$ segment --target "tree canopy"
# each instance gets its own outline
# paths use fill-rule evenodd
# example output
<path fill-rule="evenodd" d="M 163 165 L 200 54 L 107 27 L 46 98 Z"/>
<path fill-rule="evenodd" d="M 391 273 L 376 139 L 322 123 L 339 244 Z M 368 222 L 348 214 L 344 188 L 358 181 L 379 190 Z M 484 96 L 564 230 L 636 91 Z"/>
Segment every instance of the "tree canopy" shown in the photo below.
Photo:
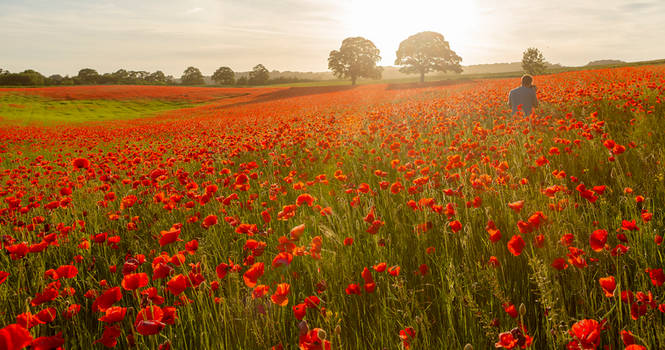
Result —
<path fill-rule="evenodd" d="M 84 68 L 79 71 L 77 77 L 76 77 L 78 81 L 82 84 L 95 84 L 100 82 L 101 77 L 97 71 L 93 69 L 89 68 Z"/>
<path fill-rule="evenodd" d="M 199 85 L 204 84 L 204 79 L 202 74 L 198 68 L 190 66 L 183 73 L 181 77 L 181 83 L 185 85 Z"/>
<path fill-rule="evenodd" d="M 339 50 L 335 50 L 331 51 L 328 59 L 328 66 L 338 78 L 351 79 L 353 85 L 355 85 L 358 78 L 360 77 L 376 79 L 380 79 L 383 69 L 375 64 L 381 59 L 379 49 L 369 40 L 362 37 L 351 37 L 344 40 Z"/>
<path fill-rule="evenodd" d="M 536 48 L 529 48 L 523 53 L 522 66 L 523 70 L 528 74 L 535 75 L 544 73 L 546 69 L 546 65 L 545 60 L 542 53 Z"/>
<path fill-rule="evenodd" d="M 252 71 L 249 72 L 249 79 L 248 81 L 250 85 L 261 85 L 266 83 L 269 79 L 269 72 L 267 68 L 261 64 L 259 64 L 253 67 Z"/>
<path fill-rule="evenodd" d="M 219 84 L 226 85 L 231 85 L 235 83 L 235 72 L 230 68 L 225 66 L 217 69 L 212 76 L 212 80 Z"/>
<path fill-rule="evenodd" d="M 461 73 L 462 69 L 460 63 L 463 59 L 455 53 L 450 47 L 449 43 L 445 40 L 443 35 L 439 33 L 429 31 L 425 31 L 411 36 L 401 42 L 399 48 L 396 53 L 395 65 L 403 66 L 399 71 L 407 74 L 420 73 L 420 82 L 424 82 L 424 74 L 434 71 L 439 71 L 443 72 L 450 71 Z"/>

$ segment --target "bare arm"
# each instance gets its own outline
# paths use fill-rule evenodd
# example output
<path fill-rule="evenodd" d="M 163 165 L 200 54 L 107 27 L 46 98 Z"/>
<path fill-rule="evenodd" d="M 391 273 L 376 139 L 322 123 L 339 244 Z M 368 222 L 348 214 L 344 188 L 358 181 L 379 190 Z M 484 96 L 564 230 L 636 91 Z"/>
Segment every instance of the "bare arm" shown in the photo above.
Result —
<path fill-rule="evenodd" d="M 533 107 L 539 107 L 539 102 L 538 100 L 535 85 L 533 88 Z"/>

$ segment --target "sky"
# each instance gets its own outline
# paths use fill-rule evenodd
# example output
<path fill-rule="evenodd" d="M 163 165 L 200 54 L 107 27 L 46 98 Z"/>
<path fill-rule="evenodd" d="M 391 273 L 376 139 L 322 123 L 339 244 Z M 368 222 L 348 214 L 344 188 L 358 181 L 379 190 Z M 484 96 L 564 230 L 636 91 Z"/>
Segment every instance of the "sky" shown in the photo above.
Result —
<path fill-rule="evenodd" d="M 634 61 L 665 58 L 665 24 L 665 0 L 558 0 L 501 0 L 238 0 L 0 0 L 0 68 L 14 72 L 32 68 L 44 74 L 76 74 L 80 68 L 93 68 L 101 73 L 112 72 L 122 68 L 129 70 L 161 71 L 179 77 L 187 66 L 197 66 L 206 76 L 222 65 L 237 71 L 247 71 L 260 62 L 270 70 L 287 71 L 326 71 L 329 51 L 339 48 L 343 39 L 352 36 L 362 36 L 372 41 L 381 51 L 381 65 L 392 65 L 400 42 L 413 34 L 427 30 L 442 33 L 453 50 L 462 57 L 464 65 L 521 61 L 522 52 L 529 47 L 538 47 L 549 62 L 567 65 L 583 65 L 592 60 L 611 59 Z"/>

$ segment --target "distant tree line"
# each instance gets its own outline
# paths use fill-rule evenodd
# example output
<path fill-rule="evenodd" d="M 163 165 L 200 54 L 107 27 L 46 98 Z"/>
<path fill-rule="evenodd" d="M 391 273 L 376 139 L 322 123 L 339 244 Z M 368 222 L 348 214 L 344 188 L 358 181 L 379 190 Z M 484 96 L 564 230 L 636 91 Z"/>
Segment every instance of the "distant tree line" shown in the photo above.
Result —
<path fill-rule="evenodd" d="M 234 85 L 241 86 L 274 84 L 315 81 L 312 79 L 306 79 L 285 75 L 289 72 L 281 73 L 277 71 L 270 73 L 264 65 L 258 64 L 250 72 L 237 74 L 230 67 L 221 67 L 214 72 L 209 82 L 197 67 L 188 67 L 183 73 L 179 82 L 172 76 L 166 75 L 161 71 L 152 72 L 120 69 L 112 73 L 99 74 L 96 70 L 89 68 L 81 69 L 76 76 L 72 76 L 55 74 L 47 77 L 34 70 L 28 70 L 18 73 L 12 73 L 6 70 L 0 69 L 0 86 L 42 86 L 65 85 L 110 85 L 115 84 L 138 85 L 174 85 L 179 83 L 183 85 L 203 85 L 207 83 L 230 86 Z M 271 79 L 271 74 L 276 76 Z"/>
<path fill-rule="evenodd" d="M 76 76 L 72 76 L 55 74 L 47 77 L 33 70 L 28 70 L 18 73 L 12 73 L 6 70 L 0 69 L 0 85 L 23 86 L 80 85 L 111 84 L 152 85 L 162 85 L 175 84 L 175 79 L 171 76 L 167 76 L 161 71 L 157 71 L 152 73 L 145 71 L 128 71 L 124 69 L 120 69 L 112 73 L 99 74 L 95 69 L 85 68 L 80 70 Z"/>
<path fill-rule="evenodd" d="M 299 82 L 308 82 L 317 80 L 315 79 L 306 79 L 293 76 L 298 73 L 281 72 L 277 71 L 269 72 L 267 68 L 262 64 L 257 64 L 251 71 L 244 73 L 236 73 L 230 67 L 226 66 L 219 67 L 210 78 L 214 84 L 228 86 L 251 86 L 275 84 L 281 84 Z M 202 85 L 206 83 L 206 79 L 197 67 L 188 67 L 183 73 L 180 80 L 182 85 Z"/>

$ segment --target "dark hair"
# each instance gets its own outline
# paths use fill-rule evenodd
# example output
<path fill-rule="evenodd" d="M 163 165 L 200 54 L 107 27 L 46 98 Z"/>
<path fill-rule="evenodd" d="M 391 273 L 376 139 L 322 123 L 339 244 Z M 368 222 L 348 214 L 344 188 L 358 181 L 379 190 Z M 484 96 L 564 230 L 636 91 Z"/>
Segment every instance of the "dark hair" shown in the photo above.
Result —
<path fill-rule="evenodd" d="M 531 75 L 525 74 L 527 75 L 523 75 L 521 79 L 522 86 L 528 87 L 532 85 L 533 79 Z"/>

